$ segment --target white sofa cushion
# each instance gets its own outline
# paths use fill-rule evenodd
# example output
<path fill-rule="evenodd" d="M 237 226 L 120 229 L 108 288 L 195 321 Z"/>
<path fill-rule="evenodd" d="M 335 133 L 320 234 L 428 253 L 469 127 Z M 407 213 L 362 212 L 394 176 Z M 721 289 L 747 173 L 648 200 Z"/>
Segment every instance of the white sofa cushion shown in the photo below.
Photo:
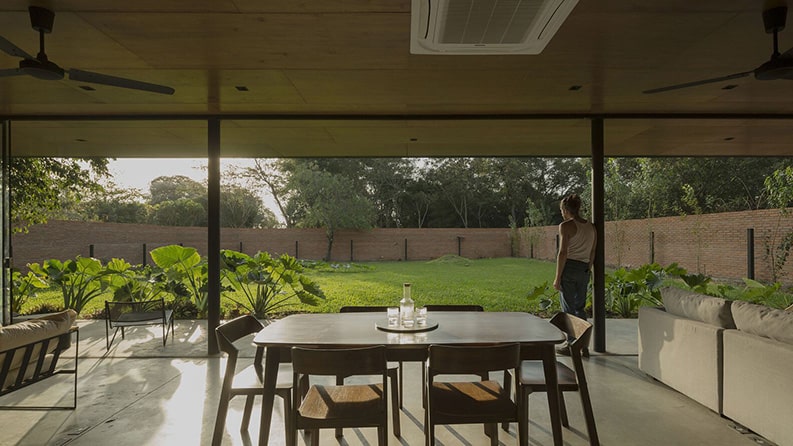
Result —
<path fill-rule="evenodd" d="M 647 374 L 716 412 L 721 414 L 722 376 L 722 328 L 669 313 L 661 309 L 646 307 L 640 307 L 638 325 L 639 331 L 639 368 Z"/>
<path fill-rule="evenodd" d="M 662 299 L 665 309 L 669 313 L 723 328 L 735 328 L 735 324 L 730 309 L 730 301 L 720 298 L 705 295 L 689 291 L 674 287 L 666 287 L 661 290 Z"/>
<path fill-rule="evenodd" d="M 724 357 L 724 383 L 723 414 L 728 417 L 781 446 L 793 446 L 793 383 L 790 377 L 793 369 L 793 345 L 776 341 L 737 330 L 726 330 L 723 335 Z"/>
<path fill-rule="evenodd" d="M 789 344 L 793 344 L 793 313 L 764 306 L 741 301 L 735 301 L 732 305 L 732 312 L 737 330 Z"/>
<path fill-rule="evenodd" d="M 4 352 L 24 345 L 58 335 L 66 333 L 74 323 L 76 316 L 75 311 L 70 309 L 61 312 L 6 326 L 0 327 L 0 352 Z M 18 368 L 22 362 L 24 355 L 17 353 L 14 357 L 10 366 L 11 370 Z M 57 346 L 57 342 L 52 342 L 49 346 L 47 353 L 54 351 Z M 0 353 L 0 365 L 5 359 L 6 353 Z M 36 358 L 38 347 L 32 353 L 32 358 Z"/>

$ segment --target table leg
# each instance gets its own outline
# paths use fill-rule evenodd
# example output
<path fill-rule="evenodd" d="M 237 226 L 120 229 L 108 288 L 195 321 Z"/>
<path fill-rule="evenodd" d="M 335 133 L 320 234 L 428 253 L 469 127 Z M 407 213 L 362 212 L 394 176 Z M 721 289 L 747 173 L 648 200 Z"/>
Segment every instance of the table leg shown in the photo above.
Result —
<path fill-rule="evenodd" d="M 562 432 L 559 397 L 558 380 L 556 370 L 556 359 L 555 348 L 553 344 L 542 347 L 542 355 L 547 392 L 548 403 L 553 435 L 554 446 L 563 446 Z"/>
<path fill-rule="evenodd" d="M 280 349 L 269 347 L 266 349 L 265 366 L 263 380 L 263 395 L 260 425 L 259 445 L 268 445 L 276 387 L 280 360 Z"/>

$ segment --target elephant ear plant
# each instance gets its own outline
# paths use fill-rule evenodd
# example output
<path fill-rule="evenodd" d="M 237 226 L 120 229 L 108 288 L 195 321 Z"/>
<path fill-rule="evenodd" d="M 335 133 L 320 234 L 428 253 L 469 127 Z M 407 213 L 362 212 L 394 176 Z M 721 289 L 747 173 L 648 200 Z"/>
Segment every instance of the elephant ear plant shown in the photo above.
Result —
<path fill-rule="evenodd" d="M 208 266 L 198 253 L 195 248 L 185 247 L 177 245 L 170 245 L 157 248 L 151 251 L 151 256 L 156 265 L 164 272 L 166 279 L 165 283 L 167 291 L 179 298 L 191 295 L 200 315 L 205 315 L 208 307 Z"/>
<path fill-rule="evenodd" d="M 37 290 L 49 288 L 49 284 L 43 278 L 38 276 L 31 271 L 24 275 L 18 270 L 12 271 L 12 296 L 11 309 L 14 314 L 19 314 L 29 299 L 36 296 Z"/>
<path fill-rule="evenodd" d="M 302 273 L 302 267 L 295 258 L 285 254 L 273 259 L 267 252 L 261 252 L 252 257 L 246 254 L 230 250 L 221 250 L 222 277 L 237 293 L 226 296 L 258 318 L 264 318 L 299 302 L 309 305 L 316 305 L 319 299 L 324 299 L 325 295 L 316 283 Z M 240 293 L 245 299 L 237 298 Z"/>
<path fill-rule="evenodd" d="M 111 277 L 114 273 L 105 269 L 98 259 L 78 256 L 73 260 L 60 261 L 56 259 L 50 259 L 45 261 L 40 265 L 36 263 L 29 265 L 30 271 L 43 280 L 60 287 L 64 301 L 64 308 L 70 308 L 80 313 L 86 304 L 106 291 L 112 284 Z"/>
<path fill-rule="evenodd" d="M 110 278 L 114 289 L 113 300 L 119 302 L 149 302 L 155 304 L 169 293 L 169 289 L 174 289 L 173 284 L 168 281 L 165 274 L 160 268 L 149 265 L 132 265 L 121 259 L 112 259 L 106 266 L 107 270 L 114 273 Z M 147 304 L 140 308 L 146 310 Z M 172 293 L 178 296 L 180 294 Z"/>

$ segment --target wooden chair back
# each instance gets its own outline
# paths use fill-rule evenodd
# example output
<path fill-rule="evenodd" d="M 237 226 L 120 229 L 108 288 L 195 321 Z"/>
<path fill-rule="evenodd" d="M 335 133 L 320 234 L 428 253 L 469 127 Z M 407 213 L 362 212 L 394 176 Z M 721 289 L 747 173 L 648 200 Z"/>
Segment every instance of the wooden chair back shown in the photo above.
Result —
<path fill-rule="evenodd" d="M 470 305 L 466 304 L 456 305 L 449 305 L 432 304 L 423 306 L 429 311 L 470 311 L 483 312 L 484 310 L 481 305 Z"/>
<path fill-rule="evenodd" d="M 341 313 L 350 313 L 371 312 L 386 312 L 388 307 L 384 306 L 342 306 L 339 311 Z"/>

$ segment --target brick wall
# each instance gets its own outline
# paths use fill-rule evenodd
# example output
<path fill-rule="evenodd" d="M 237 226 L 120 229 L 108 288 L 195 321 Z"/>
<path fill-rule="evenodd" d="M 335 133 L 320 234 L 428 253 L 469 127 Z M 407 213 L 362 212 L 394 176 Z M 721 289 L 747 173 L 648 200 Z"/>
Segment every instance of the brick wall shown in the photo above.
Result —
<path fill-rule="evenodd" d="M 793 213 L 783 217 L 778 210 L 759 210 L 726 213 L 669 217 L 611 222 L 606 222 L 604 235 L 605 239 L 605 256 L 607 265 L 634 267 L 653 261 L 664 266 L 675 262 L 692 273 L 700 272 L 714 277 L 737 280 L 748 276 L 747 261 L 747 229 L 754 229 L 754 257 L 755 279 L 769 282 L 772 278 L 770 259 L 766 252 L 768 247 L 778 243 L 783 235 L 793 231 Z M 536 258 L 550 260 L 555 259 L 558 228 L 554 227 L 521 228 L 520 256 L 527 256 Z M 788 284 L 793 283 L 793 253 L 779 279 Z"/>
<path fill-rule="evenodd" d="M 638 266 L 653 260 L 663 266 L 675 262 L 690 272 L 699 272 L 719 278 L 738 279 L 747 276 L 747 229 L 754 228 L 755 279 L 766 281 L 772 278 L 770 263 L 766 251 L 773 238 L 793 231 L 793 215 L 781 216 L 777 209 L 728 213 L 607 222 L 605 229 L 606 265 Z M 508 257 L 514 255 L 549 260 L 555 259 L 557 226 L 519 229 L 514 248 L 510 229 L 374 229 L 370 231 L 337 231 L 331 256 L 334 261 L 425 260 L 448 254 L 458 254 L 470 258 Z M 115 257 L 123 258 L 134 264 L 143 262 L 144 254 L 159 246 L 178 243 L 197 248 L 202 255 L 206 254 L 206 228 L 87 222 L 54 221 L 47 224 L 32 227 L 29 233 L 13 235 L 13 259 L 16 267 L 50 258 L 68 259 L 78 255 L 89 256 L 93 244 L 93 256 L 105 260 Z M 260 250 L 275 254 L 285 253 L 305 259 L 321 259 L 325 255 L 327 243 L 323 229 L 226 229 L 221 232 L 221 247 L 253 254 Z M 790 258 L 780 278 L 786 283 L 793 283 L 793 258 Z M 152 262 L 146 253 L 146 262 Z"/>
<path fill-rule="evenodd" d="M 12 237 L 14 266 L 22 267 L 28 263 L 37 262 L 50 258 L 67 259 L 77 255 L 89 256 L 93 244 L 93 256 L 101 259 L 122 258 L 134 264 L 144 262 L 144 243 L 147 252 L 159 246 L 174 244 L 195 247 L 202 255 L 206 255 L 207 228 L 63 221 L 52 221 L 48 224 L 32 226 L 28 234 L 16 234 Z M 336 231 L 332 254 L 333 261 L 414 260 L 426 260 L 449 254 L 458 254 L 470 258 L 507 257 L 511 255 L 509 229 L 374 229 L 370 231 Z M 266 229 L 224 228 L 221 233 L 221 248 L 238 250 L 250 254 L 266 250 L 273 254 L 285 253 L 305 259 L 321 259 L 326 255 L 327 241 L 324 229 Z M 147 253 L 146 262 L 152 263 Z"/>

